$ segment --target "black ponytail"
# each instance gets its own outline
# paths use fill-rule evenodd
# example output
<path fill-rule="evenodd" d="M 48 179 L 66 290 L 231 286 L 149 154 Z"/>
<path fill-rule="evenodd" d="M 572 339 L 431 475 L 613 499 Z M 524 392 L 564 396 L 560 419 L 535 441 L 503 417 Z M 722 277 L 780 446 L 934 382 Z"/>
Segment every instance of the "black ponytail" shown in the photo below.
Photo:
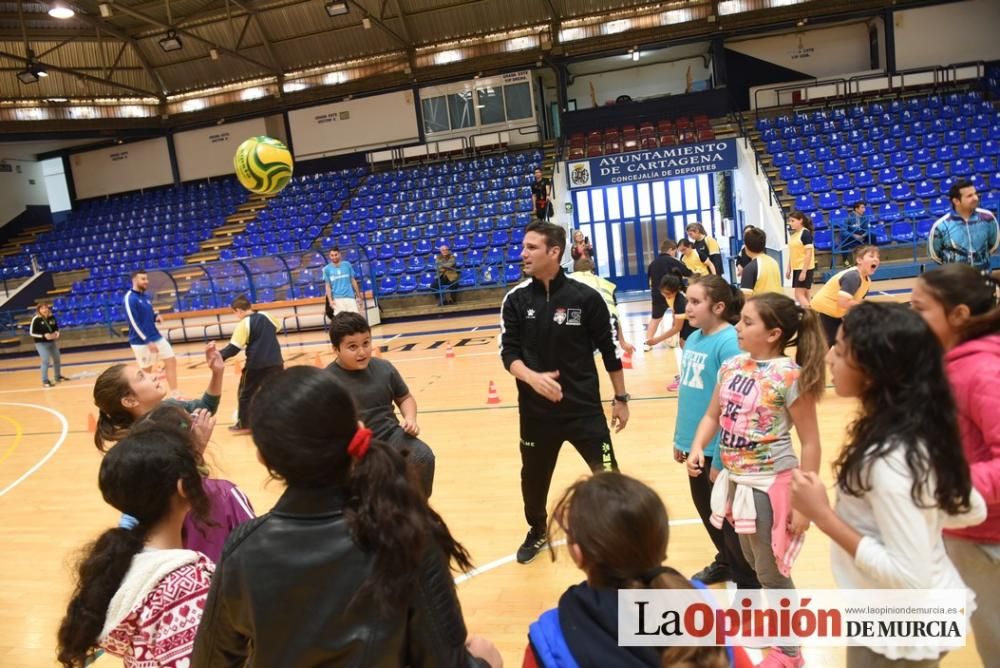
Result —
<path fill-rule="evenodd" d="M 133 557 L 143 549 L 147 531 L 170 514 L 179 479 L 196 518 L 206 518 L 208 511 L 208 500 L 203 490 L 195 456 L 181 431 L 157 424 L 137 429 L 110 449 L 102 461 L 99 474 L 99 487 L 106 502 L 121 512 L 133 517 L 137 523 L 132 529 L 117 528 L 106 531 L 93 543 L 85 547 L 77 571 L 77 583 L 58 632 L 58 661 L 67 668 L 82 667 L 97 645 L 111 600 L 120 587 L 131 565 Z"/>
<path fill-rule="evenodd" d="M 440 549 L 462 571 L 472 568 L 468 552 L 453 538 L 441 517 L 429 507 L 420 484 L 417 464 L 382 442 L 372 441 L 365 454 L 355 460 L 346 449 L 358 429 L 358 413 L 349 393 L 330 372 L 312 367 L 296 365 L 273 377 L 254 398 L 251 410 L 252 436 L 271 475 L 298 489 L 341 487 L 346 498 L 345 515 L 350 531 L 363 550 L 372 556 L 375 568 L 356 596 L 369 596 L 380 610 L 389 613 L 411 594 L 416 571 L 424 561 L 428 548 Z"/>

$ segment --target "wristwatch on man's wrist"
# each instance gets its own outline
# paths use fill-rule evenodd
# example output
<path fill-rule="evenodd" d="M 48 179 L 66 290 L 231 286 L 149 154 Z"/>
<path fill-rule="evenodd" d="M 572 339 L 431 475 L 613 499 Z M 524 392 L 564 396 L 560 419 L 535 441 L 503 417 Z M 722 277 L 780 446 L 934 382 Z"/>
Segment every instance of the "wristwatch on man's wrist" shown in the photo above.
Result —
<path fill-rule="evenodd" d="M 619 402 L 626 403 L 630 400 L 630 394 L 627 393 L 622 395 L 614 395 L 614 400 Z"/>

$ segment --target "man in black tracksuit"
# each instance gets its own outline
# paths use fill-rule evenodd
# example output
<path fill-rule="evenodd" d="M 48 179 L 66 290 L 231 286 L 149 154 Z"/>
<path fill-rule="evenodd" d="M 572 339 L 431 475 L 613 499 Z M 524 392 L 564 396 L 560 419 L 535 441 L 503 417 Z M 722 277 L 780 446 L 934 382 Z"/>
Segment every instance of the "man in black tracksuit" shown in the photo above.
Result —
<path fill-rule="evenodd" d="M 601 294 L 590 286 L 567 278 L 559 263 L 567 242 L 564 228 L 537 220 L 526 227 L 522 253 L 525 274 L 531 278 L 507 292 L 502 305 L 501 355 L 505 368 L 517 379 L 520 422 L 521 483 L 526 519 L 531 529 L 516 555 L 519 563 L 529 563 L 546 544 L 546 503 L 551 479 L 562 442 L 569 440 L 593 470 L 618 470 L 601 401 L 599 382 L 593 351 L 599 350 L 615 391 L 611 421 L 618 433 L 629 420 L 628 401 L 612 316 Z"/>

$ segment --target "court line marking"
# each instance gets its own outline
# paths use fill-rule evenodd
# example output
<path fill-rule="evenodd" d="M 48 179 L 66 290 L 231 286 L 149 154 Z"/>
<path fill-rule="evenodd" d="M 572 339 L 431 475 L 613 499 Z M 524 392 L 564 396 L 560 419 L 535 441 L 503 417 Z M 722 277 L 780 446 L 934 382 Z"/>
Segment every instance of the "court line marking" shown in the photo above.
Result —
<path fill-rule="evenodd" d="M 12 425 L 15 431 L 14 436 L 14 441 L 3 454 L 0 458 L 0 464 L 10 456 L 20 443 L 22 441 L 24 433 L 21 423 L 11 417 L 4 415 L 0 415 L 0 420 L 6 421 Z"/>
<path fill-rule="evenodd" d="M 66 417 L 60 412 L 48 407 L 36 404 L 4 402 L 0 402 L 0 406 L 9 406 L 27 408 L 35 408 L 49 413 L 58 418 L 62 426 L 62 430 L 60 435 L 50 450 L 36 463 L 17 479 L 0 490 L 0 498 L 16 487 L 43 466 L 59 449 L 65 441 L 69 432 L 69 426 Z"/>
<path fill-rule="evenodd" d="M 475 568 L 466 573 L 460 574 L 454 578 L 454 582 L 457 586 L 475 577 L 515 561 L 517 557 L 515 553 L 497 559 Z M 700 519 L 681 519 L 668 521 L 670 526 L 683 526 L 703 523 Z M 566 540 L 562 539 L 552 543 L 552 547 L 559 547 L 566 544 Z"/>

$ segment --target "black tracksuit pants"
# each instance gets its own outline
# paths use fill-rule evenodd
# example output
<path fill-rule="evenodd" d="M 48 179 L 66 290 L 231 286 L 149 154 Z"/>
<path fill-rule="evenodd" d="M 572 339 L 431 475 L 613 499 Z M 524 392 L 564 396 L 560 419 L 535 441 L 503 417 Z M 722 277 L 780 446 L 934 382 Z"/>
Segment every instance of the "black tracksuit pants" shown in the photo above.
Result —
<path fill-rule="evenodd" d="M 268 377 L 283 370 L 283 364 L 259 368 L 244 368 L 241 375 L 238 393 L 238 417 L 237 424 L 243 428 L 249 428 L 250 405 L 255 394 Z"/>
<path fill-rule="evenodd" d="M 584 459 L 592 471 L 617 471 L 618 467 L 611 442 L 609 427 L 602 411 L 590 416 L 565 420 L 520 417 L 521 486 L 526 522 L 537 532 L 545 533 L 547 521 L 546 503 L 554 470 L 562 444 L 568 440 Z"/>

